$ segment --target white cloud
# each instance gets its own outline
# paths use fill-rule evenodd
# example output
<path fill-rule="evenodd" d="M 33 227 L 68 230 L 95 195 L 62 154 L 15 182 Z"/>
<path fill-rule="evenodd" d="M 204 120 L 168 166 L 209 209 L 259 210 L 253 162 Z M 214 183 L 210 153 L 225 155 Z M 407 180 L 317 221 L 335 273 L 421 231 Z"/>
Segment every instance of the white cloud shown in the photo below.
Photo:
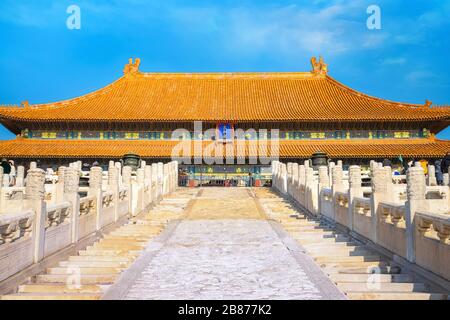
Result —
<path fill-rule="evenodd" d="M 421 83 L 426 81 L 430 81 L 437 78 L 437 77 L 433 72 L 426 70 L 417 70 L 409 72 L 405 75 L 405 79 L 409 82 L 416 83 Z"/>
<path fill-rule="evenodd" d="M 209 29 L 212 25 L 214 31 L 218 33 L 225 49 L 242 53 L 251 53 L 260 52 L 281 53 L 285 55 L 296 55 L 300 52 L 311 54 L 337 55 L 352 50 L 362 49 L 379 47 L 384 44 L 388 34 L 377 31 L 371 31 L 366 28 L 365 13 L 365 6 L 359 1 L 354 1 L 346 5 L 340 1 L 335 2 L 320 8 L 292 5 L 281 7 L 270 6 L 223 8 L 218 7 L 206 8 L 179 7 L 172 10 L 170 17 L 174 19 L 174 23 L 181 29 L 185 27 L 191 30 L 196 27 L 198 31 Z"/>
<path fill-rule="evenodd" d="M 399 57 L 397 58 L 388 58 L 384 59 L 381 63 L 381 65 L 388 66 L 395 66 L 404 65 L 407 61 L 407 59 L 403 57 Z"/>

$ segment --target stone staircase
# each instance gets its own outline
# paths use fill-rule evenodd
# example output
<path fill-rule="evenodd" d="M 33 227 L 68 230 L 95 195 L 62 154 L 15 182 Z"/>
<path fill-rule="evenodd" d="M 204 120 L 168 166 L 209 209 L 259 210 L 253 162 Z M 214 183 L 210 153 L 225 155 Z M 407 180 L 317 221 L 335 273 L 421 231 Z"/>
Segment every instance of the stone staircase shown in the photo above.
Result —
<path fill-rule="evenodd" d="M 255 192 L 258 199 L 269 218 L 279 222 L 284 228 L 306 251 L 336 285 L 349 299 L 360 300 L 444 300 L 448 299 L 448 292 L 424 281 L 420 281 L 416 275 L 403 272 L 402 268 L 362 243 L 357 242 L 346 235 L 338 232 L 331 227 L 316 219 L 309 217 L 301 212 L 288 201 L 276 195 L 268 189 L 260 189 Z"/>
<path fill-rule="evenodd" d="M 198 191 L 190 189 L 179 189 L 173 194 L 167 196 L 163 199 L 147 213 L 138 219 L 133 219 L 127 224 L 120 227 L 106 235 L 92 245 L 78 252 L 78 255 L 70 256 L 66 261 L 61 261 L 56 265 L 47 269 L 45 273 L 36 275 L 17 288 L 16 292 L 0 297 L 1 300 L 82 300 L 101 299 L 102 295 L 110 285 L 114 283 L 122 271 L 131 265 L 152 239 L 158 235 L 170 221 L 182 218 L 190 200 L 194 197 Z"/>

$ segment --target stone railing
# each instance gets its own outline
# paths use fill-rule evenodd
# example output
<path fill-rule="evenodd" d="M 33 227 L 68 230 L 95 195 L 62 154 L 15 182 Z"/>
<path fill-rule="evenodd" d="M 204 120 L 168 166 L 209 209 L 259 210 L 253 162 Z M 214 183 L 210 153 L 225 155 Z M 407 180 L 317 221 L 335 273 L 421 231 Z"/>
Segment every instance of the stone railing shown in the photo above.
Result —
<path fill-rule="evenodd" d="M 358 233 L 369 239 L 371 238 L 371 224 L 372 218 L 371 199 L 362 197 L 355 197 L 353 200 L 352 212 L 353 224 L 353 230 Z"/>
<path fill-rule="evenodd" d="M 320 212 L 324 215 L 332 219 L 334 210 L 333 205 L 333 197 L 332 190 L 330 189 L 322 189 L 320 195 L 320 202 L 319 204 Z"/>
<path fill-rule="evenodd" d="M 97 198 L 93 195 L 81 198 L 80 197 L 79 210 L 79 230 L 78 230 L 80 238 L 82 238 L 96 231 L 97 229 L 97 218 L 96 214 L 97 210 Z"/>
<path fill-rule="evenodd" d="M 380 202 L 378 208 L 379 216 L 377 230 L 377 237 L 376 237 L 378 244 L 399 255 L 405 259 L 407 255 L 406 226 L 406 209 L 404 205 L 399 205 L 394 203 Z"/>
<path fill-rule="evenodd" d="M 311 214 L 319 217 L 333 224 L 338 224 L 351 234 L 381 247 L 395 255 L 450 280 L 448 269 L 450 262 L 449 231 L 450 206 L 449 199 L 450 190 L 448 186 L 432 186 L 433 179 L 426 179 L 421 166 L 410 167 L 406 176 L 407 185 L 401 184 L 403 178 L 397 179 L 392 174 L 391 168 L 376 163 L 372 163 L 370 190 L 362 186 L 361 167 L 351 165 L 348 172 L 344 172 L 341 164 L 330 163 L 329 166 L 322 166 L 316 171 L 309 167 L 309 160 L 301 165 L 291 163 L 285 164 L 276 161 L 272 162 L 273 187 L 281 193 L 291 197 L 301 207 Z M 431 258 L 432 254 L 440 257 Z M 420 227 L 416 231 L 417 223 Z"/>
<path fill-rule="evenodd" d="M 10 275 L 15 274 L 33 263 L 34 245 L 33 233 L 35 214 L 31 209 L 20 213 L 6 214 L 0 214 L 0 279 L 3 279 Z"/>
<path fill-rule="evenodd" d="M 450 215 L 424 213 L 419 211 L 415 216 L 415 225 L 416 229 L 415 236 L 415 259 L 417 264 L 436 273 L 437 274 L 447 279 L 450 279 L 450 257 L 449 253 L 450 247 Z"/>
<path fill-rule="evenodd" d="M 0 215 L 0 245 L 12 243 L 20 239 L 27 238 L 31 235 L 32 226 L 34 219 L 34 213 L 30 210 L 19 214 L 4 214 Z"/>
<path fill-rule="evenodd" d="M 349 206 L 349 198 L 348 193 L 336 191 L 334 197 L 334 218 L 337 222 L 342 224 L 344 225 L 348 225 L 348 221 L 349 215 L 348 216 Z"/>
<path fill-rule="evenodd" d="M 80 167 L 77 163 L 64 167 L 60 167 L 57 174 L 51 185 L 46 184 L 49 175 L 32 163 L 26 177 L 17 179 L 21 186 L 5 186 L 1 188 L 0 207 L 0 282 L 22 270 L 94 234 L 115 223 L 122 223 L 142 212 L 157 202 L 165 195 L 174 191 L 178 182 L 178 166 L 176 162 L 154 164 L 149 166 L 142 160 L 142 167 L 133 173 L 131 167 L 121 167 L 120 163 L 111 162 L 106 176 L 101 167 L 92 167 L 89 173 L 89 187 L 79 187 Z M 88 195 L 80 197 L 80 193 Z"/>
<path fill-rule="evenodd" d="M 23 201 L 25 192 L 25 188 L 23 187 L 19 187 L 13 186 L 15 187 L 5 187 L 1 188 L 0 193 L 0 212 L 7 212 L 13 210 L 13 212 L 16 208 L 21 206 Z"/>
<path fill-rule="evenodd" d="M 45 234 L 43 239 L 44 247 L 44 256 L 48 256 L 69 245 L 72 243 L 72 227 L 73 229 L 72 220 L 72 206 L 70 202 L 63 202 L 56 204 L 47 206 L 45 225 Z"/>

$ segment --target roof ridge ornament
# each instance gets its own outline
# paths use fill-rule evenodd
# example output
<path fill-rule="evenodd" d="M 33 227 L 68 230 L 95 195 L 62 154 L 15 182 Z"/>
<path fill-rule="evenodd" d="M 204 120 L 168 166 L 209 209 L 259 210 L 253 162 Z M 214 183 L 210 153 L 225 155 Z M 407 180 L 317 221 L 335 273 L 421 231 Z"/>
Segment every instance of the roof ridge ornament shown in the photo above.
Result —
<path fill-rule="evenodd" d="M 136 58 L 134 64 L 133 62 L 133 58 L 130 58 L 128 64 L 126 64 L 123 71 L 125 75 L 128 74 L 134 74 L 139 72 L 140 60 L 139 58 Z"/>
<path fill-rule="evenodd" d="M 29 103 L 26 99 L 26 101 L 22 101 L 21 103 L 21 107 L 27 108 L 30 107 Z"/>
<path fill-rule="evenodd" d="M 425 105 L 423 105 L 427 108 L 430 108 L 433 103 L 432 101 L 428 100 L 426 100 L 425 103 Z"/>
<path fill-rule="evenodd" d="M 321 55 L 319 58 L 319 61 L 317 61 L 316 57 L 312 57 L 311 59 L 311 63 L 312 67 L 311 73 L 318 75 L 327 75 L 328 71 L 328 66 L 324 61 L 323 57 Z"/>

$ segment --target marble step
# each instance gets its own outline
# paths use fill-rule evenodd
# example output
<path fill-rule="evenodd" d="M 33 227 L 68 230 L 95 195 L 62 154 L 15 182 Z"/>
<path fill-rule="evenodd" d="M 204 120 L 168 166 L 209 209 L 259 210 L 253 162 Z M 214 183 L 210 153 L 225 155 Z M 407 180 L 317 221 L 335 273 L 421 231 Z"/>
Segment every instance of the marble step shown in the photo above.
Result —
<path fill-rule="evenodd" d="M 50 294 L 57 293 L 70 294 L 74 293 L 81 294 L 101 294 L 104 290 L 106 288 L 99 285 L 83 285 L 75 286 L 77 285 L 55 284 L 49 283 L 45 284 L 40 283 L 36 284 L 30 284 L 20 285 L 17 293 L 41 293 Z"/>
<path fill-rule="evenodd" d="M 119 256 L 128 256 L 133 257 L 131 256 L 136 256 L 139 254 L 140 250 L 123 250 L 103 249 L 99 249 L 91 246 L 85 249 L 80 251 L 77 253 L 81 256 L 112 256 L 110 255 Z"/>
<path fill-rule="evenodd" d="M 116 268 L 120 268 L 124 269 L 128 267 L 131 263 L 130 261 L 62 261 L 57 264 L 61 267 L 101 267 Z"/>
<path fill-rule="evenodd" d="M 374 262 L 369 261 L 365 262 L 355 261 L 341 261 L 339 262 L 323 262 L 317 263 L 321 266 L 320 267 L 328 269 L 335 268 L 339 269 L 346 268 L 367 268 L 365 269 L 373 268 L 377 268 L 390 266 L 390 262 L 384 261 L 372 261 Z"/>
<path fill-rule="evenodd" d="M 413 282 L 414 278 L 412 275 L 408 274 L 350 274 L 337 273 L 335 274 L 330 274 L 329 277 L 333 282 L 338 283 L 342 282 L 343 283 L 351 283 L 353 282 L 358 283 L 362 282 L 365 283 L 368 281 L 372 281 L 374 280 L 385 283 L 385 282 L 390 283 L 396 283 Z"/>
<path fill-rule="evenodd" d="M 370 255 L 374 255 L 373 251 L 366 248 L 362 246 L 352 248 L 350 247 L 328 248 L 324 247 L 318 248 L 308 248 L 307 250 L 308 254 L 312 256 L 313 257 L 328 256 L 332 256 L 347 257 L 351 256 Z"/>
<path fill-rule="evenodd" d="M 348 298 L 354 300 L 447 300 L 448 298 L 447 294 L 433 293 L 408 293 L 398 292 L 394 293 L 390 292 L 384 293 L 380 293 L 366 292 L 362 293 L 356 292 L 346 294 Z"/>
<path fill-rule="evenodd" d="M 98 300 L 101 298 L 101 294 L 77 294 L 73 293 L 69 294 L 56 294 L 48 293 L 50 294 L 42 293 L 19 293 L 3 296 L 1 296 L 0 300 Z"/>
<path fill-rule="evenodd" d="M 329 275 L 336 274 L 374 274 L 374 272 L 381 274 L 401 274 L 401 268 L 397 266 L 390 266 L 368 267 L 357 267 L 359 266 L 352 267 L 332 266 L 328 266 L 321 269 Z"/>
<path fill-rule="evenodd" d="M 321 237 L 301 236 L 292 236 L 292 238 L 293 238 L 303 245 L 316 244 L 330 244 L 343 243 L 343 245 L 348 245 L 348 240 L 350 239 L 343 237 Z"/>
<path fill-rule="evenodd" d="M 99 249 L 115 250 L 128 251 L 138 251 L 143 250 L 144 246 L 145 245 L 141 245 L 122 243 L 118 242 L 112 243 L 107 243 L 101 242 L 93 245 L 93 248 L 98 250 Z"/>
<path fill-rule="evenodd" d="M 324 231 L 320 229 L 315 229 L 313 230 L 289 230 L 288 232 L 291 236 L 300 237 L 318 237 L 320 236 L 325 238 L 326 237 L 331 237 L 336 235 L 337 233 L 333 231 Z"/>
<path fill-rule="evenodd" d="M 73 262 L 88 261 L 106 261 L 125 262 L 129 262 L 134 260 L 134 257 L 130 256 L 125 256 L 105 255 L 94 256 L 90 255 L 80 255 L 76 256 L 70 256 L 68 260 L 69 261 Z"/>
<path fill-rule="evenodd" d="M 116 274 L 90 274 L 88 275 L 84 274 L 79 276 L 79 280 L 81 285 L 99 284 L 111 284 L 117 279 L 118 275 Z M 45 274 L 41 274 L 43 275 L 38 275 L 34 277 L 33 282 L 36 283 L 61 283 L 65 284 L 69 282 L 72 283 L 73 281 L 73 275 Z"/>
<path fill-rule="evenodd" d="M 360 283 L 350 282 L 348 283 L 338 282 L 337 285 L 338 288 L 346 293 L 351 292 L 425 292 L 429 289 L 425 284 L 421 283 L 382 283 L 384 282 L 376 283 L 371 282 L 367 283 Z"/>
<path fill-rule="evenodd" d="M 80 275 L 89 274 L 93 275 L 102 274 L 117 274 L 121 272 L 123 268 L 107 267 L 49 267 L 51 268 L 47 268 L 47 274 L 69 275 L 82 274 Z"/>
<path fill-rule="evenodd" d="M 340 241 L 336 242 L 322 242 L 324 243 L 319 242 L 304 244 L 301 245 L 304 247 L 308 250 L 317 250 L 322 248 L 337 249 L 344 248 L 351 249 L 362 246 L 361 245 L 361 244 L 355 242 L 349 241 Z"/>
<path fill-rule="evenodd" d="M 370 255 L 348 256 L 335 256 L 328 255 L 324 256 L 319 256 L 314 258 L 314 260 L 318 263 L 322 264 L 323 263 L 331 263 L 350 262 L 378 262 L 382 260 L 382 258 L 378 255 Z"/>
<path fill-rule="evenodd" d="M 103 239 L 112 239 L 110 238 L 122 239 L 126 240 L 127 239 L 135 239 L 143 241 L 147 241 L 150 239 L 152 239 L 161 233 L 161 231 L 157 231 L 159 232 L 155 232 L 149 233 L 151 232 L 146 233 L 130 232 L 122 232 L 112 233 L 104 237 Z"/>

